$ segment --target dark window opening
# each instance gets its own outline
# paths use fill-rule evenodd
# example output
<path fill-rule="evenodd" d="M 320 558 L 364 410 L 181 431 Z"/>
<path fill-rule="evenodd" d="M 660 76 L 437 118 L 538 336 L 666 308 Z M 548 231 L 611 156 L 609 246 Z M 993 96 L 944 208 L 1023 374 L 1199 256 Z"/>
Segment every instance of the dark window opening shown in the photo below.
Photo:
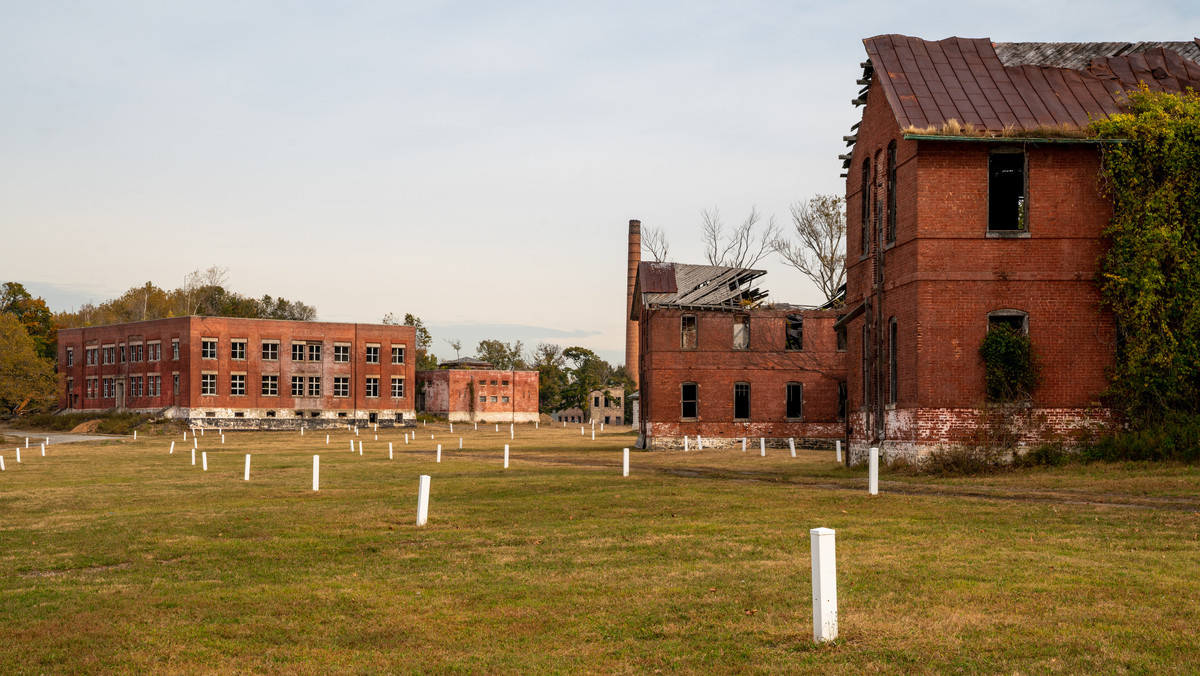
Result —
<path fill-rule="evenodd" d="M 896 176 L 896 143 L 894 140 L 889 143 L 887 151 L 887 221 L 887 232 L 886 237 L 888 243 L 894 243 L 896 239 L 896 218 L 897 204 L 896 187 L 897 183 Z"/>
<path fill-rule="evenodd" d="M 897 401 L 897 394 L 898 390 L 897 377 L 897 323 L 895 318 L 891 318 L 889 325 L 889 343 L 888 347 L 889 351 L 889 380 L 888 403 L 894 405 Z"/>
<path fill-rule="evenodd" d="M 792 351 L 803 350 L 803 316 L 796 314 L 788 314 L 786 317 L 786 349 Z"/>
<path fill-rule="evenodd" d="M 683 315 L 681 318 L 681 348 L 685 350 L 692 350 L 697 349 L 697 328 L 696 317 L 693 315 Z"/>
<path fill-rule="evenodd" d="M 846 417 L 848 403 L 848 390 L 847 383 L 843 381 L 838 383 L 837 400 L 838 411 L 837 413 L 839 421 L 844 421 Z"/>
<path fill-rule="evenodd" d="M 786 386 L 786 417 L 790 419 L 797 419 L 802 418 L 803 412 L 803 385 L 800 383 L 788 383 Z"/>
<path fill-rule="evenodd" d="M 681 417 L 687 419 L 694 419 L 698 417 L 698 387 L 696 383 L 683 383 L 681 387 Z"/>
<path fill-rule="evenodd" d="M 1024 152 L 995 152 L 989 155 L 989 212 L 988 229 L 995 231 L 1027 231 L 1027 207 L 1026 203 L 1025 156 Z"/>
<path fill-rule="evenodd" d="M 870 247 L 870 188 L 871 174 L 869 161 L 864 158 L 861 175 L 860 194 L 861 234 L 860 232 L 861 255 L 865 257 L 869 253 Z"/>
<path fill-rule="evenodd" d="M 840 352 L 846 351 L 847 347 L 847 331 L 845 325 L 835 331 L 836 343 L 836 350 Z M 841 321 L 846 315 L 840 313 L 837 317 L 837 321 Z"/>
<path fill-rule="evenodd" d="M 870 407 L 871 401 L 870 372 L 869 364 L 870 334 L 867 326 L 864 324 L 862 332 L 862 406 Z"/>
<path fill-rule="evenodd" d="M 1028 315 L 1023 312 L 1015 310 L 1008 310 L 995 312 L 988 315 L 988 320 L 989 330 L 994 327 L 1001 326 L 1007 326 L 1016 332 L 1022 334 L 1028 334 Z"/>
<path fill-rule="evenodd" d="M 745 382 L 735 383 L 734 392 L 734 418 L 740 420 L 748 420 L 750 417 L 750 384 Z"/>

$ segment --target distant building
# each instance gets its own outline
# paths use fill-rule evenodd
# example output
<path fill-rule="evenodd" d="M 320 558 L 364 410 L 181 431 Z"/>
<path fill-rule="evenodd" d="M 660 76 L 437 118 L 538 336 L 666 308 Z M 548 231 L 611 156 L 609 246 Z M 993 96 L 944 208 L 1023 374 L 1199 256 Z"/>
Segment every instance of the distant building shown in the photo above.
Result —
<path fill-rule="evenodd" d="M 625 391 L 623 387 L 613 387 L 594 390 L 589 393 L 586 410 L 576 407 L 557 411 L 554 415 L 554 419 L 561 422 L 578 423 L 601 423 L 615 425 L 629 424 L 624 418 L 624 403 Z"/>
<path fill-rule="evenodd" d="M 387 425 L 408 421 L 415 415 L 413 348 L 415 337 L 414 327 L 398 326 L 190 316 L 59 331 L 59 407 L 67 412 L 118 409 L 157 413 L 165 417 L 186 419 L 190 424 L 229 427 L 310 427 L 354 421 Z"/>
<path fill-rule="evenodd" d="M 450 368 L 417 372 L 418 392 L 418 407 L 423 413 L 445 417 L 452 422 L 473 422 L 504 423 L 534 422 L 538 420 L 539 375 L 537 371 L 495 370 L 489 363 L 471 359 L 460 359 L 448 363 Z"/>

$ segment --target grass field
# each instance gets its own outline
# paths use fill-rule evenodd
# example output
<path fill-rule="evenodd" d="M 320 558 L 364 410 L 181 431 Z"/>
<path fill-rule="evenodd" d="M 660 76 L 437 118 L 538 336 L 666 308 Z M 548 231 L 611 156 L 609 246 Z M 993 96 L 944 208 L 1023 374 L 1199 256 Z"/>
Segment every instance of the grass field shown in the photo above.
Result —
<path fill-rule="evenodd" d="M 191 465 L 190 440 L 169 436 L 50 446 L 45 458 L 30 448 L 18 466 L 11 447 L 0 449 L 7 467 L 0 477 L 0 673 L 331 673 L 1195 673 L 1200 667 L 1200 470 L 1184 465 L 1078 465 L 963 480 L 884 474 L 879 497 L 867 496 L 865 473 L 839 467 L 830 452 L 774 450 L 632 453 L 630 478 L 621 477 L 621 448 L 634 442 L 630 433 L 598 433 L 594 442 L 574 429 L 519 426 L 515 434 L 442 425 L 417 429 L 417 441 L 406 446 L 401 431 L 359 432 L 364 454 L 349 451 L 350 432 L 282 433 L 238 432 L 200 437 L 210 468 Z M 821 647 L 812 642 L 809 528 L 836 528 L 841 636 Z M 433 476 L 429 524 L 415 527 L 417 481 L 421 473 Z M 321 455 L 321 491 L 311 491 L 312 455 Z M 251 481 L 243 481 L 244 454 L 252 453 Z M 501 468 L 504 443 L 512 444 L 510 469 Z M 434 462 L 435 443 L 443 444 L 442 463 Z"/>

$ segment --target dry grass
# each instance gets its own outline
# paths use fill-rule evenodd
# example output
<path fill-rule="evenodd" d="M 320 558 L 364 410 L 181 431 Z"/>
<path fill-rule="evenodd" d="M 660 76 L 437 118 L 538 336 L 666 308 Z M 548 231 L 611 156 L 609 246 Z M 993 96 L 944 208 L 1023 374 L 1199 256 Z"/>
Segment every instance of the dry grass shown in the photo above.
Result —
<path fill-rule="evenodd" d="M 1086 129 L 1065 123 L 1061 125 L 1038 125 L 1030 127 L 1019 127 L 1015 125 L 1007 125 L 1001 130 L 978 129 L 972 123 L 963 123 L 951 117 L 939 125 L 930 125 L 922 128 L 910 125 L 903 130 L 903 134 L 917 136 L 950 136 L 988 138 L 1010 138 L 1014 139 L 1031 138 L 1041 139 L 1046 138 L 1086 138 L 1093 135 Z"/>
<path fill-rule="evenodd" d="M 886 475 L 881 496 L 868 497 L 862 472 L 838 467 L 828 452 L 776 450 L 632 453 L 632 476 L 620 477 L 620 450 L 633 436 L 606 432 L 593 442 L 575 429 L 519 427 L 514 441 L 490 428 L 449 433 L 443 425 L 406 447 L 399 431 L 360 434 L 365 454 L 349 453 L 348 433 L 306 433 L 228 433 L 224 447 L 211 431 L 199 443 L 209 454 L 209 472 L 190 466 L 189 446 L 178 437 L 57 446 L 14 467 L 11 448 L 0 481 L 0 618 L 5 634 L 0 673 L 139 672 L 795 673 L 1049 673 L 1188 672 L 1198 657 L 1192 631 L 1200 620 L 1199 472 L 1183 466 L 1090 465 L 994 475 L 975 481 Z M 811 642 L 808 528 L 837 528 L 841 638 L 830 646 Z M 433 475 L 429 526 L 414 526 L 417 475 Z M 322 491 L 311 492 L 311 455 L 321 454 Z M 242 481 L 243 457 L 252 452 L 251 482 Z M 512 444 L 511 469 L 501 469 L 504 443 Z M 434 463 L 433 444 L 441 442 L 444 461 Z"/>

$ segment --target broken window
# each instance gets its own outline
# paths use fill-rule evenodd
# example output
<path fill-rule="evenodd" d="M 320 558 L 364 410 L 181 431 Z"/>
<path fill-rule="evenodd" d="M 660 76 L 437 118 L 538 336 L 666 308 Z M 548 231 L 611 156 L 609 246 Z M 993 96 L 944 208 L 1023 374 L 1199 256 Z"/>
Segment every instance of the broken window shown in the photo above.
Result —
<path fill-rule="evenodd" d="M 697 349 L 697 324 L 695 315 L 683 315 L 681 318 L 681 349 L 688 350 L 693 350 Z"/>
<path fill-rule="evenodd" d="M 844 381 L 838 382 L 837 395 L 837 415 L 839 421 L 844 421 L 846 418 L 848 391 L 847 383 Z"/>
<path fill-rule="evenodd" d="M 796 382 L 791 382 L 786 384 L 786 417 L 789 419 L 800 419 L 803 415 L 803 384 Z"/>
<path fill-rule="evenodd" d="M 73 348 L 69 347 L 66 350 L 66 365 L 69 367 L 73 366 L 74 359 L 73 358 L 74 352 Z"/>
<path fill-rule="evenodd" d="M 745 315 L 734 316 L 733 331 L 733 349 L 738 350 L 745 350 L 749 348 L 750 340 L 750 317 Z"/>
<path fill-rule="evenodd" d="M 869 158 L 864 158 L 861 175 L 860 194 L 861 233 L 860 234 L 861 256 L 867 256 L 870 249 L 870 216 L 871 206 L 870 202 L 871 174 Z"/>
<path fill-rule="evenodd" d="M 748 420 L 750 417 L 750 384 L 747 382 L 737 382 L 734 387 L 734 418 L 737 420 Z"/>
<path fill-rule="evenodd" d="M 172 340 L 172 360 L 179 360 L 179 340 Z"/>
<path fill-rule="evenodd" d="M 1008 326 L 1016 332 L 1023 335 L 1028 333 L 1028 314 L 1019 310 L 1006 309 L 992 312 L 988 316 L 988 327 L 989 329 L 999 326 Z"/>
<path fill-rule="evenodd" d="M 803 316 L 798 314 L 788 314 L 786 317 L 786 329 L 785 344 L 786 350 L 793 351 L 803 350 Z"/>
<path fill-rule="evenodd" d="M 989 196 L 988 229 L 992 231 L 1027 231 L 1026 178 L 1026 157 L 1024 152 L 1018 149 L 994 150 L 989 156 Z"/>
<path fill-rule="evenodd" d="M 685 419 L 694 419 L 698 417 L 698 385 L 693 382 L 689 383 L 683 383 L 681 386 L 681 417 Z"/>
<path fill-rule="evenodd" d="M 174 396 L 178 396 L 180 393 L 180 379 L 178 374 L 173 374 L 172 382 L 173 382 L 172 390 Z"/>
<path fill-rule="evenodd" d="M 897 401 L 898 392 L 897 375 L 897 322 L 894 317 L 890 319 L 889 326 L 888 358 L 889 364 L 888 399 L 888 403 L 894 405 Z"/>
<path fill-rule="evenodd" d="M 835 333 L 836 341 L 836 350 L 839 352 L 844 352 L 847 348 L 847 331 L 844 325 L 840 328 L 836 329 Z M 845 318 L 846 314 L 839 314 L 837 317 L 837 322 L 841 322 Z"/>
<path fill-rule="evenodd" d="M 894 139 L 889 144 L 887 150 L 887 184 L 886 188 L 887 194 L 886 241 L 893 244 L 896 240 L 896 213 L 897 209 L 896 182 L 896 143 Z"/>

